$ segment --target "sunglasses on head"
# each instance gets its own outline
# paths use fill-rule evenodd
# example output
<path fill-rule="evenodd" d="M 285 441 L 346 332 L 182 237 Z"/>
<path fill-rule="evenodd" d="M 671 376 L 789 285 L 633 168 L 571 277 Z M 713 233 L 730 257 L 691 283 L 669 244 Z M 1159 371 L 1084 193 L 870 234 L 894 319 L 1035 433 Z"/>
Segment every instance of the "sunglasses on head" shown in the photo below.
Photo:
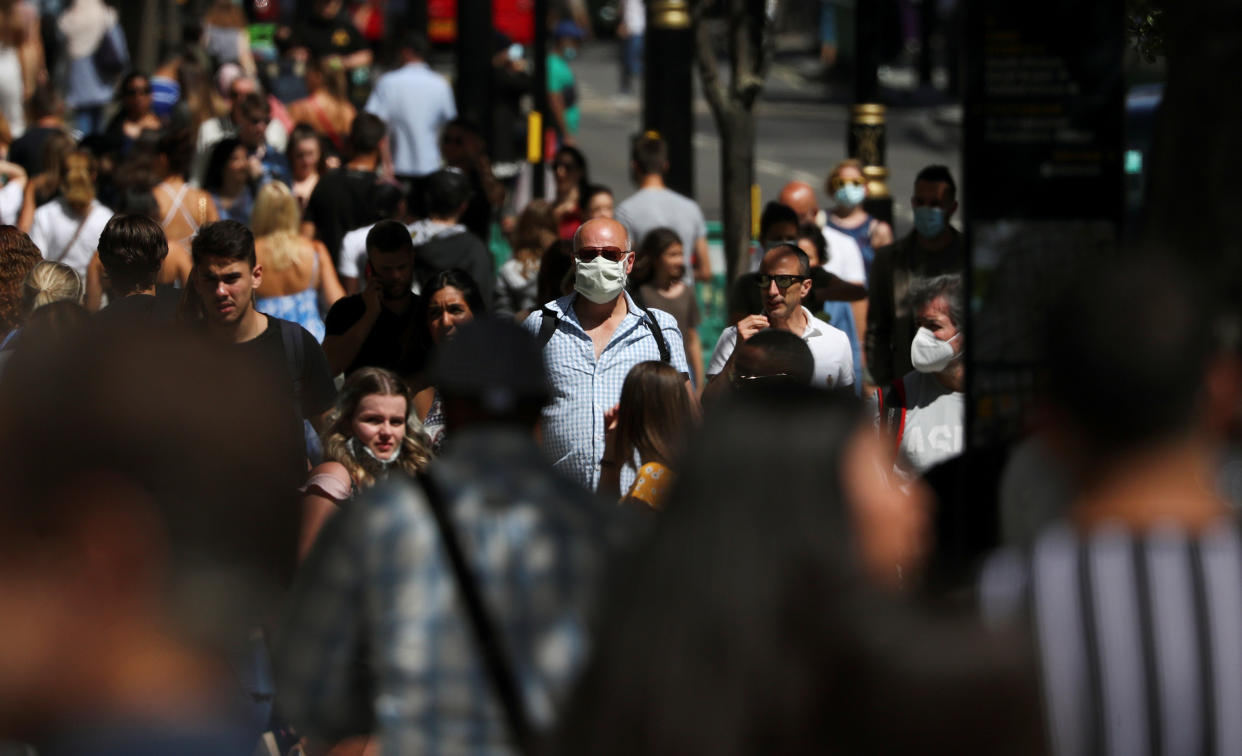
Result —
<path fill-rule="evenodd" d="M 588 262 L 601 255 L 612 262 L 619 262 L 628 254 L 628 250 L 623 250 L 616 247 L 585 247 L 574 252 L 577 259 L 584 262 Z"/>
<path fill-rule="evenodd" d="M 776 275 L 760 274 L 757 278 L 758 285 L 762 288 L 767 288 L 771 282 L 775 281 L 779 289 L 784 289 L 789 287 L 794 283 L 806 280 L 809 276 L 795 275 L 790 274 Z"/>

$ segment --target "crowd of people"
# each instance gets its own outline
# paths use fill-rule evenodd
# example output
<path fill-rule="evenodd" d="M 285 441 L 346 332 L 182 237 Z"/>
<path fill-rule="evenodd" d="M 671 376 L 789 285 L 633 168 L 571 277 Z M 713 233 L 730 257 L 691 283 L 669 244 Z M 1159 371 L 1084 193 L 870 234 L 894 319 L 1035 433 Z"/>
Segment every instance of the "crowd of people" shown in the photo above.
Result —
<path fill-rule="evenodd" d="M 913 228 L 903 233 L 865 210 L 869 180 L 858 161 L 824 159 L 822 188 L 792 180 L 763 210 L 757 238 L 728 287 L 728 323 L 705 343 L 697 287 L 714 279 L 703 211 L 664 183 L 671 155 L 659 133 L 639 133 L 630 146 L 631 193 L 591 183 L 568 61 L 584 34 L 569 18 L 555 23 L 547 191 L 534 197 L 530 173 L 493 170 L 490 126 L 458 117 L 451 84 L 431 68 L 422 35 L 382 25 L 385 4 L 315 0 L 276 36 L 276 64 L 252 48 L 242 7 L 216 1 L 153 72 L 134 71 L 116 11 L 99 0 L 72 0 L 57 17 L 20 1 L 1 5 L 0 105 L 0 407 L 1 551 L 0 752 L 47 754 L 688 753 L 1242 753 L 1242 541 L 1233 520 L 1229 471 L 1242 421 L 1242 331 L 1228 300 L 1165 253 L 1086 264 L 1047 315 L 1044 412 L 1001 470 L 973 468 L 967 442 L 967 269 L 953 173 L 931 164 L 912 177 Z M 625 2 L 626 77 L 637 72 L 642 3 Z M 964 550 L 950 532 L 963 517 L 996 525 Z M 963 500 L 961 479 L 998 480 L 994 490 Z M 494 51 L 509 74 L 521 68 L 502 38 Z"/>

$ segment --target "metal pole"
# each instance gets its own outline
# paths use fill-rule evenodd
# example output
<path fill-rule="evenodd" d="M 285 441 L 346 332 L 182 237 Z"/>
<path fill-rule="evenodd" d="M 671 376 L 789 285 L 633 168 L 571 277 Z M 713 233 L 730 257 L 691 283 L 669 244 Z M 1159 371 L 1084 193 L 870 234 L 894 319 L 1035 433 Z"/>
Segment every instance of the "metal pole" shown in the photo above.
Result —
<path fill-rule="evenodd" d="M 491 115 L 492 70 L 490 53 L 493 45 L 493 30 L 490 0 L 457 0 L 457 36 L 456 45 L 457 79 L 456 94 L 459 114 L 477 125 L 485 135 L 490 131 Z"/>
<path fill-rule="evenodd" d="M 544 165 L 547 159 L 544 153 L 547 116 L 548 112 L 547 83 L 548 33 L 549 0 L 534 0 L 534 110 L 527 126 L 535 132 L 528 134 L 528 159 L 532 165 L 532 198 L 542 198 L 546 191 Z"/>
<path fill-rule="evenodd" d="M 694 36 L 691 27 L 690 9 L 686 0 L 653 0 L 647 4 L 648 21 L 644 54 L 643 129 L 657 131 L 668 145 L 669 169 L 664 179 L 669 188 L 690 197 L 694 197 L 693 134 L 694 129 L 692 68 L 694 56 Z"/>

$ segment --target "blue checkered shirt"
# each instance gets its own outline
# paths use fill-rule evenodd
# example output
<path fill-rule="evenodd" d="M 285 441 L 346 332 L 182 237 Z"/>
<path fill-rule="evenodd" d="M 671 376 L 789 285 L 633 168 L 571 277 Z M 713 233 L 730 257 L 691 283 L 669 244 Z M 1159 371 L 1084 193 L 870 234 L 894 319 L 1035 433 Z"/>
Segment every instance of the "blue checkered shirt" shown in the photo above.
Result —
<path fill-rule="evenodd" d="M 330 739 L 373 730 L 380 734 L 384 754 L 511 754 L 506 722 L 477 646 L 436 526 L 421 488 L 408 481 L 386 483 L 349 504 L 326 525 L 299 574 L 282 632 L 275 643 L 278 710 L 304 734 Z M 584 491 L 553 472 L 529 434 L 491 429 L 454 433 L 445 453 L 428 471 L 439 488 L 509 656 L 533 722 L 541 728 L 550 724 L 559 701 L 586 655 L 585 614 L 605 551 L 605 531 L 591 513 Z"/>
<path fill-rule="evenodd" d="M 544 349 L 545 362 L 554 391 L 553 401 L 545 408 L 542 421 L 542 442 L 556 469 L 593 491 L 597 484 L 604 447 L 603 413 L 619 402 L 622 386 L 631 368 L 639 362 L 660 360 L 659 349 L 641 308 L 625 293 L 629 311 L 597 360 L 592 340 L 583 328 L 571 305 L 578 295 L 574 293 L 549 303 L 547 307 L 560 314 L 556 330 Z M 673 316 L 660 310 L 650 309 L 668 344 L 672 367 L 689 376 L 682 335 Z M 524 327 L 538 337 L 543 318 L 542 312 L 536 309 L 524 322 Z M 622 468 L 621 491 L 628 490 L 635 473 L 628 465 Z"/>

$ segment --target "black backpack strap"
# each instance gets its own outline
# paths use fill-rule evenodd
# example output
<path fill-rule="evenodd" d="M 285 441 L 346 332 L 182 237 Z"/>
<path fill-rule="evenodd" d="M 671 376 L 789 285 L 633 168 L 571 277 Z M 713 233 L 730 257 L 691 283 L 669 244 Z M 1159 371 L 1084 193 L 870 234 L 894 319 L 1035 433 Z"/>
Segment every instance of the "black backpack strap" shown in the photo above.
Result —
<path fill-rule="evenodd" d="M 455 528 L 450 520 L 439 488 L 428 474 L 420 473 L 418 477 L 438 527 L 443 545 L 450 562 L 458 589 L 466 608 L 475 641 L 502 707 L 517 753 L 528 756 L 534 752 L 532 729 L 514 670 L 503 647 L 496 627 L 485 605 L 473 573 L 468 565 Z"/>
<path fill-rule="evenodd" d="M 644 306 L 642 309 L 646 317 L 647 324 L 657 344 L 661 361 L 666 364 L 671 364 L 671 353 L 667 341 L 663 335 L 662 330 L 651 311 Z"/>
<path fill-rule="evenodd" d="M 539 342 L 541 346 L 546 346 L 552 337 L 557 327 L 559 316 L 557 313 L 545 305 L 541 309 L 542 318 L 539 335 Z"/>
<path fill-rule="evenodd" d="M 294 394 L 300 410 L 303 392 L 306 361 L 304 341 L 301 334 L 301 327 L 295 323 L 281 319 L 277 319 L 280 329 L 287 369 L 293 382 Z"/>

